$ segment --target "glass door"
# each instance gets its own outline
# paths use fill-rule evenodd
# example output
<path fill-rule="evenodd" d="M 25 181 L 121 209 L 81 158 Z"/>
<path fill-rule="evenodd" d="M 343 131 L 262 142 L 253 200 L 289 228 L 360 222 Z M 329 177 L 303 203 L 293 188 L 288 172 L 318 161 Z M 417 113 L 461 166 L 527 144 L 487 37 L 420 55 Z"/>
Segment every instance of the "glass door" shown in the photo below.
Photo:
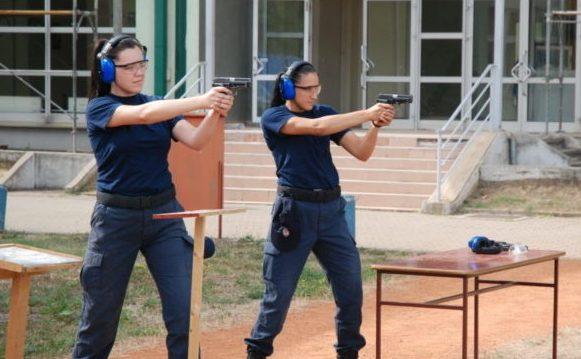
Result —
<path fill-rule="evenodd" d="M 521 0 L 521 22 L 528 24 L 527 31 L 521 31 L 521 45 L 520 62 L 525 70 L 515 71 L 520 77 L 521 89 L 520 93 L 522 106 L 519 112 L 519 128 L 524 131 L 535 132 L 543 132 L 545 128 L 547 119 L 549 124 L 548 131 L 555 131 L 559 129 L 560 120 L 562 130 L 575 130 L 575 67 L 576 48 L 580 41 L 576 34 L 576 24 L 565 24 L 553 23 L 549 34 L 547 28 L 546 15 L 547 11 L 566 10 L 577 10 L 577 0 L 550 0 L 551 9 L 547 9 L 547 0 Z M 547 75 L 550 80 L 548 86 L 546 81 Z M 547 36 L 550 40 L 547 47 Z M 548 61 L 548 74 L 546 67 Z"/>
<path fill-rule="evenodd" d="M 503 74 L 503 105 L 502 128 L 512 131 L 544 132 L 547 115 L 549 120 L 549 131 L 557 131 L 559 119 L 562 118 L 562 130 L 577 130 L 574 119 L 575 68 L 576 50 L 581 40 L 576 37 L 575 24 L 553 24 L 549 49 L 550 64 L 549 73 L 551 81 L 548 87 L 545 80 L 546 48 L 546 0 L 505 0 L 505 54 Z M 477 79 L 488 64 L 493 62 L 494 37 L 494 0 L 476 0 L 474 16 L 474 47 L 473 82 Z M 577 10 L 577 0 L 551 0 L 552 10 Z"/>
<path fill-rule="evenodd" d="M 470 0 L 421 0 L 420 27 L 420 66 L 419 96 L 420 128 L 438 129 L 445 123 L 460 103 L 466 90 L 465 78 L 470 75 L 465 69 L 467 68 L 465 62 L 472 57 L 465 52 L 471 48 L 467 45 L 471 32 L 467 22 L 466 9 L 473 9 L 464 3 Z"/>
<path fill-rule="evenodd" d="M 412 85 L 413 71 L 414 67 L 412 63 L 414 48 L 411 40 L 415 15 L 412 4 L 417 0 L 396 0 L 392 1 L 378 0 L 363 0 L 363 42 L 361 49 L 362 72 L 361 77 L 362 101 L 363 107 L 368 107 L 374 104 L 379 93 L 394 93 L 405 94 L 416 93 Z M 398 106 L 396 119 L 392 124 L 391 128 L 414 128 L 414 106 L 404 105 L 406 106 Z"/>
<path fill-rule="evenodd" d="M 274 88 L 274 82 L 278 73 L 285 70 L 292 62 L 299 60 L 310 60 L 311 24 L 311 0 L 253 0 L 253 58 L 252 117 L 254 122 L 259 122 L 262 114 L 270 105 Z"/>
<path fill-rule="evenodd" d="M 502 128 L 515 128 L 518 120 L 518 109 L 523 106 L 519 101 L 520 93 L 525 90 L 520 84 L 519 80 L 513 75 L 527 76 L 527 68 L 523 66 L 519 54 L 522 47 L 520 36 L 526 29 L 526 23 L 522 23 L 520 11 L 520 0 L 505 0 L 505 20 L 503 86 L 503 105 Z M 474 0 L 473 43 L 472 49 L 473 55 L 471 86 L 476 82 L 488 65 L 493 63 L 494 47 L 494 18 L 495 0 Z M 480 104 L 484 102 L 481 99 Z"/>

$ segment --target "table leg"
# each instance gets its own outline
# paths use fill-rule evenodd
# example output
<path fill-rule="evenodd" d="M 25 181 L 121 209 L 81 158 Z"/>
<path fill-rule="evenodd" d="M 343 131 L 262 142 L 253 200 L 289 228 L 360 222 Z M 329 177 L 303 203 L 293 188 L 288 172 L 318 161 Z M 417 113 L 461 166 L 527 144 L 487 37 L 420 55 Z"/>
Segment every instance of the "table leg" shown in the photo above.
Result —
<path fill-rule="evenodd" d="M 553 320 L 553 353 L 552 357 L 555 359 L 557 358 L 557 351 L 558 329 L 558 293 L 559 271 L 559 259 L 557 258 L 554 262 L 554 297 Z"/>
<path fill-rule="evenodd" d="M 195 219 L 194 238 L 193 264 L 192 277 L 190 320 L 189 339 L 188 358 L 193 359 L 199 359 L 200 333 L 200 320 L 202 300 L 203 267 L 204 257 L 204 244 L 205 222 L 205 217 L 199 217 Z"/>
<path fill-rule="evenodd" d="M 24 358 L 25 342 L 26 335 L 27 317 L 29 309 L 29 299 L 31 275 L 25 273 L 14 276 L 12 282 L 8 325 L 7 326 L 6 359 L 19 359 Z"/>
<path fill-rule="evenodd" d="M 382 279 L 382 275 L 381 271 L 377 271 L 376 280 L 377 281 L 376 286 L 377 290 L 376 295 L 376 359 L 381 359 L 381 303 Z"/>
<path fill-rule="evenodd" d="M 468 329 L 467 331 L 468 323 L 468 278 L 464 276 L 463 281 L 463 318 L 462 341 L 462 358 L 467 359 L 467 335 Z"/>
<path fill-rule="evenodd" d="M 477 359 L 478 357 L 479 332 L 479 297 L 478 293 L 479 287 L 479 278 L 478 276 L 475 277 L 474 292 L 475 290 L 474 300 L 474 358 Z"/>
<path fill-rule="evenodd" d="M 1 269 L 0 270 L 0 280 L 5 279 L 12 279 L 15 275 L 15 273 L 13 272 Z"/>

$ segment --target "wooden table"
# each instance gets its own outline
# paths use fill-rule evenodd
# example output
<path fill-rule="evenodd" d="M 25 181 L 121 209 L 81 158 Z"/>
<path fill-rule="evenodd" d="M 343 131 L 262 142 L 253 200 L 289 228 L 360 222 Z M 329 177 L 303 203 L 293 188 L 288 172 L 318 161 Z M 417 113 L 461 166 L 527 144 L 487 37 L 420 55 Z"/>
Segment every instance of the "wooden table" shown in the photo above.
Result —
<path fill-rule="evenodd" d="M 27 318 L 29 306 L 30 283 L 32 275 L 37 275 L 60 269 L 74 268 L 82 264 L 82 258 L 75 256 L 27 246 L 14 244 L 2 244 L 0 248 L 0 279 L 12 279 L 9 313 L 9 319 L 7 329 L 5 358 L 10 359 L 19 359 L 24 358 Z"/>
<path fill-rule="evenodd" d="M 153 215 L 153 219 L 195 218 L 194 229 L 194 241 L 193 260 L 192 279 L 189 335 L 188 358 L 198 359 L 200 354 L 199 348 L 200 338 L 200 320 L 202 300 L 202 292 L 205 232 L 205 217 L 210 216 L 239 213 L 244 212 L 246 209 L 237 208 L 232 209 L 223 209 L 205 210 L 189 211 L 159 214 Z"/>
<path fill-rule="evenodd" d="M 381 359 L 381 306 L 393 306 L 455 310 L 463 311 L 462 328 L 462 358 L 467 358 L 468 352 L 467 338 L 468 330 L 468 297 L 474 296 L 474 358 L 478 358 L 478 343 L 479 295 L 513 286 L 529 286 L 553 288 L 553 358 L 557 358 L 558 285 L 558 274 L 559 258 L 566 253 L 559 251 L 531 250 L 521 255 L 511 255 L 506 252 L 496 255 L 476 255 L 469 249 L 458 249 L 449 251 L 434 253 L 373 265 L 372 268 L 376 270 L 377 275 L 376 314 L 376 358 Z M 421 303 L 388 301 L 382 299 L 382 274 L 389 274 L 457 278 L 462 280 L 464 290 L 459 294 L 436 299 Z M 480 279 L 481 276 L 549 261 L 554 261 L 554 279 L 552 283 L 545 283 L 502 280 L 490 280 Z M 462 305 L 446 305 L 440 304 L 462 298 Z M 474 291 L 468 291 L 468 286 L 470 278 L 474 278 Z M 480 289 L 480 284 L 491 284 L 492 286 Z"/>

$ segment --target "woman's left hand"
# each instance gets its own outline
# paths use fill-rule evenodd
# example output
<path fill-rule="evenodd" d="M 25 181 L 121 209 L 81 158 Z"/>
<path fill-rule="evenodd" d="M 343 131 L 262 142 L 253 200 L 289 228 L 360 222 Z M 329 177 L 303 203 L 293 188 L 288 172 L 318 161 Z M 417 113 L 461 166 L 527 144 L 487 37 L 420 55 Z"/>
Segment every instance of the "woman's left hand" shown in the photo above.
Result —
<path fill-rule="evenodd" d="M 378 120 L 373 121 L 373 123 L 376 127 L 380 127 L 389 126 L 395 117 L 395 109 L 390 109 L 381 113 Z"/>
<path fill-rule="evenodd" d="M 222 117 L 227 117 L 228 114 L 232 107 L 234 103 L 234 97 L 232 96 L 228 96 L 228 97 L 224 99 L 220 99 L 213 105 L 212 106 L 212 110 L 216 111 Z"/>

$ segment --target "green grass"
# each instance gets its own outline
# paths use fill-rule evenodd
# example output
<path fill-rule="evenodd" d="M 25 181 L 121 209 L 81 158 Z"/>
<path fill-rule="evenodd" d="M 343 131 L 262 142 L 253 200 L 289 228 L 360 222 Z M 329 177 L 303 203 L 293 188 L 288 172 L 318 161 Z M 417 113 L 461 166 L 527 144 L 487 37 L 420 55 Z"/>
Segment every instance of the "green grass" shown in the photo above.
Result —
<path fill-rule="evenodd" d="M 64 270 L 33 277 L 31 292 L 25 358 L 50 358 L 67 355 L 70 351 L 74 342 L 81 306 L 81 289 L 78 278 L 79 270 Z M 212 320 L 226 320 L 237 312 L 237 308 L 262 298 L 263 291 L 262 276 L 262 255 L 263 241 L 250 237 L 244 237 L 239 239 L 224 239 L 219 242 L 216 255 L 207 264 L 204 269 L 203 297 L 205 318 L 211 316 Z M 133 337 L 144 337 L 164 335 L 165 331 L 161 314 L 161 304 L 153 281 L 143 259 L 139 256 L 132 275 L 121 316 L 117 340 Z M 86 245 L 86 235 L 53 235 L 14 233 L 0 233 L 0 243 L 17 243 L 83 256 Z M 332 295 L 325 275 L 312 255 L 308 261 L 299 282 L 295 296 L 309 300 L 331 299 Z M 369 264 L 382 262 L 391 258 L 403 256 L 408 253 L 361 249 L 361 254 L 364 282 L 371 282 L 375 278 Z M 0 280 L 0 338 L 5 338 L 10 282 Z M 4 354 L 4 340 L 0 340 L 0 355 Z"/>

